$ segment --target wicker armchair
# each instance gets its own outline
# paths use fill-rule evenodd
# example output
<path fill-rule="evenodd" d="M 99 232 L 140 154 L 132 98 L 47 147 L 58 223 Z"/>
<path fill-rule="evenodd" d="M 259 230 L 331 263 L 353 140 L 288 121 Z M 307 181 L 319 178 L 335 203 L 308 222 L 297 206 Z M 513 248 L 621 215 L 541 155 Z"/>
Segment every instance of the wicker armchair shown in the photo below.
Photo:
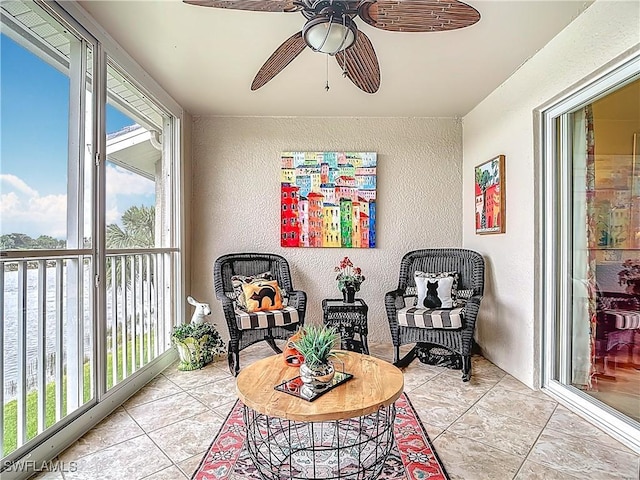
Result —
<path fill-rule="evenodd" d="M 221 301 L 230 336 L 228 347 L 228 360 L 231 373 L 236 377 L 240 369 L 239 360 L 239 352 L 245 348 L 260 341 L 266 341 L 277 354 L 282 352 L 275 343 L 275 339 L 287 339 L 304 323 L 306 308 L 306 292 L 294 290 L 292 283 L 289 266 L 286 260 L 279 255 L 262 253 L 237 253 L 221 256 L 214 262 L 214 279 L 216 298 Z M 271 326 L 263 328 L 240 328 L 241 323 L 239 319 L 231 277 L 235 275 L 251 276 L 260 274 L 269 270 L 280 286 L 288 294 L 288 305 L 297 311 L 298 322 L 285 325 Z"/>
<path fill-rule="evenodd" d="M 402 259 L 397 290 L 385 294 L 385 303 L 394 349 L 394 364 L 401 367 L 408 365 L 415 358 L 417 345 L 403 358 L 399 358 L 401 345 L 416 343 L 423 343 L 440 346 L 462 356 L 462 379 L 467 382 L 471 376 L 471 351 L 473 344 L 476 319 L 483 294 L 484 282 L 484 259 L 479 253 L 464 249 L 423 249 L 407 253 Z M 397 312 L 405 307 L 405 298 L 410 297 L 409 304 L 413 306 L 413 298 L 417 295 L 414 275 L 416 271 L 429 272 L 447 272 L 454 271 L 459 273 L 458 290 L 468 290 L 469 297 L 462 311 L 462 328 L 454 329 L 429 328 L 399 325 Z"/>

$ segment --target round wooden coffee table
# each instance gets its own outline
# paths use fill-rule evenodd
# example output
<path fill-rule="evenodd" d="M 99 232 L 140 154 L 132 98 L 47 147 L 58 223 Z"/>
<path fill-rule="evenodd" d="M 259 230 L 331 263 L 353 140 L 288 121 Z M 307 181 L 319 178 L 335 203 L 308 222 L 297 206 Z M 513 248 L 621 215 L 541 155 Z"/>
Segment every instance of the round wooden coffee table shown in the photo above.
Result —
<path fill-rule="evenodd" d="M 354 377 L 311 402 L 274 389 L 275 386 L 298 375 L 298 369 L 286 366 L 280 354 L 260 360 L 243 369 L 237 377 L 237 393 L 244 406 L 244 418 L 247 431 L 247 448 L 261 476 L 266 479 L 374 479 L 380 474 L 386 458 L 393 445 L 393 427 L 395 416 L 395 402 L 403 392 L 403 373 L 390 363 L 367 355 L 343 351 L 334 363 L 336 370 L 341 370 L 341 360 L 345 371 Z"/>

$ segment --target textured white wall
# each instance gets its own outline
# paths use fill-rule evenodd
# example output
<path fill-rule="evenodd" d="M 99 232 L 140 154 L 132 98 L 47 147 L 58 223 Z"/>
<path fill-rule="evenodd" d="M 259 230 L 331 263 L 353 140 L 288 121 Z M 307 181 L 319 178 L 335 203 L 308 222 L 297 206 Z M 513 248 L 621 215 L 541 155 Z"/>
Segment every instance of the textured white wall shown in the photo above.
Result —
<path fill-rule="evenodd" d="M 215 316 L 214 320 L 225 337 L 228 331 L 213 290 L 212 264 L 219 255 L 234 252 L 262 251 L 281 254 L 290 262 L 295 287 L 306 291 L 308 296 L 307 314 L 309 322 L 318 323 L 322 320 L 321 303 L 322 298 L 339 297 L 333 269 L 346 254 L 362 269 L 366 279 L 359 294 L 369 305 L 369 340 L 391 341 L 384 309 L 384 293 L 396 287 L 401 257 L 410 250 L 434 247 L 459 247 L 462 241 L 461 202 L 462 170 L 462 142 L 460 121 L 453 119 L 307 118 L 194 117 L 191 216 L 191 293 L 201 301 L 210 301 Z M 309 249 L 280 247 L 279 158 L 282 151 L 374 151 L 378 153 L 377 249 Z"/>
<path fill-rule="evenodd" d="M 478 341 L 488 358 L 529 386 L 537 385 L 539 377 L 539 341 L 540 319 L 536 317 L 535 307 L 537 302 L 536 281 L 539 274 L 537 262 L 537 246 L 540 238 L 535 219 L 546 212 L 537 212 L 536 181 L 540 158 L 534 142 L 534 110 L 627 50 L 640 44 L 640 3 L 633 1 L 610 2 L 597 1 L 517 71 L 514 75 L 463 118 L 464 146 L 464 217 L 463 246 L 482 252 L 487 260 L 487 287 L 480 312 L 477 335 Z M 473 211 L 474 199 L 474 166 L 499 154 L 506 154 L 506 235 L 475 236 Z"/>

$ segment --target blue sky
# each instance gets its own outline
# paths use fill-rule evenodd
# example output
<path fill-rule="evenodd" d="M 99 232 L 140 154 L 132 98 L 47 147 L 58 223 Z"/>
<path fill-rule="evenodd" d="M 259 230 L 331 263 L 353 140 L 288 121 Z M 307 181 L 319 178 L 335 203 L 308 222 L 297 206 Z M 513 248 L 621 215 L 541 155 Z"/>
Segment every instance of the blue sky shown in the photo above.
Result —
<path fill-rule="evenodd" d="M 5 36 L 1 35 L 0 43 L 0 234 L 18 232 L 36 236 L 44 234 L 60 238 L 65 237 L 67 174 L 67 150 L 69 102 L 69 78 Z M 153 204 L 152 188 L 146 187 L 133 194 L 116 187 L 135 183 L 120 180 L 133 175 L 138 182 L 142 179 L 120 168 L 109 165 L 107 175 L 109 223 L 116 222 L 129 205 Z M 136 122 L 107 104 L 107 133 L 111 133 Z"/>

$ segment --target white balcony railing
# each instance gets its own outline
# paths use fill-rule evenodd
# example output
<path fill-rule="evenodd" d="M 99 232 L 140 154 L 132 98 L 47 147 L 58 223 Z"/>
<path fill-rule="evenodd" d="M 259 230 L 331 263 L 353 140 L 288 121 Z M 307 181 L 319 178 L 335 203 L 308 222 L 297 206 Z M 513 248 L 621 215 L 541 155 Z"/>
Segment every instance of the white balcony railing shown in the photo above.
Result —
<path fill-rule="evenodd" d="M 0 404 L 3 408 L 0 414 L 0 452 L 4 458 L 95 397 L 96 371 L 105 371 L 107 390 L 118 384 L 169 348 L 169 327 L 167 323 L 171 306 L 171 280 L 174 251 L 170 249 L 146 250 L 119 250 L 107 255 L 106 301 L 105 336 L 103 340 L 106 350 L 104 369 L 97 370 L 95 363 L 98 341 L 94 324 L 94 275 L 91 257 L 78 252 L 25 252 L 24 256 L 16 257 L 20 252 L 12 252 L 11 257 L 0 257 Z"/>

